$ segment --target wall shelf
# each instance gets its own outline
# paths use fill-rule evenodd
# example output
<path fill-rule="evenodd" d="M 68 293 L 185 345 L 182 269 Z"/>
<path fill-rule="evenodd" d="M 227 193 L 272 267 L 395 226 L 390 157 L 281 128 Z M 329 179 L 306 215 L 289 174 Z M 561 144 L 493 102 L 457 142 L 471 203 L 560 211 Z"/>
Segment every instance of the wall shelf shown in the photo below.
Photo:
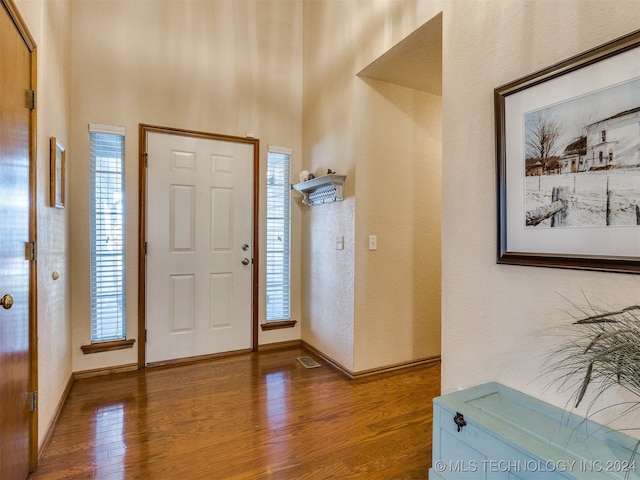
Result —
<path fill-rule="evenodd" d="M 292 188 L 301 193 L 303 197 L 302 202 L 304 205 L 311 206 L 343 200 L 343 185 L 347 175 L 328 174 L 307 181 L 292 185 Z"/>

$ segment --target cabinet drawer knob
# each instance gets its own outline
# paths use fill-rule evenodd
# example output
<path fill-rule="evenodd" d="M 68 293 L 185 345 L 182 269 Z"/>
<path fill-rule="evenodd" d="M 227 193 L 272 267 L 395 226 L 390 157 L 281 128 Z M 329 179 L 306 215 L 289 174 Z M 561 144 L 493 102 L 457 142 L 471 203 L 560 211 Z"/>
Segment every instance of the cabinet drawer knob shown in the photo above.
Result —
<path fill-rule="evenodd" d="M 456 414 L 453 419 L 457 426 L 457 431 L 460 432 L 463 427 L 467 425 L 467 423 L 463 416 L 460 412 L 456 412 Z"/>

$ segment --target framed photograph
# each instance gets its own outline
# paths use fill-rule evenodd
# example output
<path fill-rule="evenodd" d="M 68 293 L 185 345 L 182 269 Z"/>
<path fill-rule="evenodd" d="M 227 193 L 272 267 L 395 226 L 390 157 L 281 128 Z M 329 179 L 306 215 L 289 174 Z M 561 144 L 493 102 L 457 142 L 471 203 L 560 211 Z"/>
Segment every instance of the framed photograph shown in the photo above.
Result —
<path fill-rule="evenodd" d="M 494 92 L 496 129 L 498 220 L 497 263 L 509 264 L 640 273 L 640 30 L 497 88 Z"/>
<path fill-rule="evenodd" d="M 65 148 L 55 137 L 51 137 L 50 142 L 50 205 L 53 207 L 64 208 L 65 204 L 65 178 L 66 156 Z"/>

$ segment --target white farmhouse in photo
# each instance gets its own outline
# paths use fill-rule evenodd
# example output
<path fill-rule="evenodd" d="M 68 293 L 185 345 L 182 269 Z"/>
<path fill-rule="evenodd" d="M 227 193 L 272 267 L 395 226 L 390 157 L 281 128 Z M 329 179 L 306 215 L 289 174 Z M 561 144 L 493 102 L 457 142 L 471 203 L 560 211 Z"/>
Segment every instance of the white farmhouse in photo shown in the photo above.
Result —
<path fill-rule="evenodd" d="M 640 166 L 640 107 L 618 113 L 613 116 L 591 124 L 587 126 L 587 146 L 586 155 L 579 161 L 579 171 L 599 170 L 613 168 L 636 167 Z"/>

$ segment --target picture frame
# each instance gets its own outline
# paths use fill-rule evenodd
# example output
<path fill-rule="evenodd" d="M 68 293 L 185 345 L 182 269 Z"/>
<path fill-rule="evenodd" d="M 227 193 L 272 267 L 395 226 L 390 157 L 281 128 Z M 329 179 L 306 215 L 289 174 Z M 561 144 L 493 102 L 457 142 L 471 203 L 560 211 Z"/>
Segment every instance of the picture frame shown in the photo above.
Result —
<path fill-rule="evenodd" d="M 50 206 L 58 208 L 65 208 L 65 181 L 66 159 L 66 150 L 62 143 L 54 137 L 51 137 L 50 142 Z"/>
<path fill-rule="evenodd" d="M 518 265 L 635 273 L 640 271 L 640 29 L 549 67 L 494 89 L 497 177 L 497 263 Z"/>

